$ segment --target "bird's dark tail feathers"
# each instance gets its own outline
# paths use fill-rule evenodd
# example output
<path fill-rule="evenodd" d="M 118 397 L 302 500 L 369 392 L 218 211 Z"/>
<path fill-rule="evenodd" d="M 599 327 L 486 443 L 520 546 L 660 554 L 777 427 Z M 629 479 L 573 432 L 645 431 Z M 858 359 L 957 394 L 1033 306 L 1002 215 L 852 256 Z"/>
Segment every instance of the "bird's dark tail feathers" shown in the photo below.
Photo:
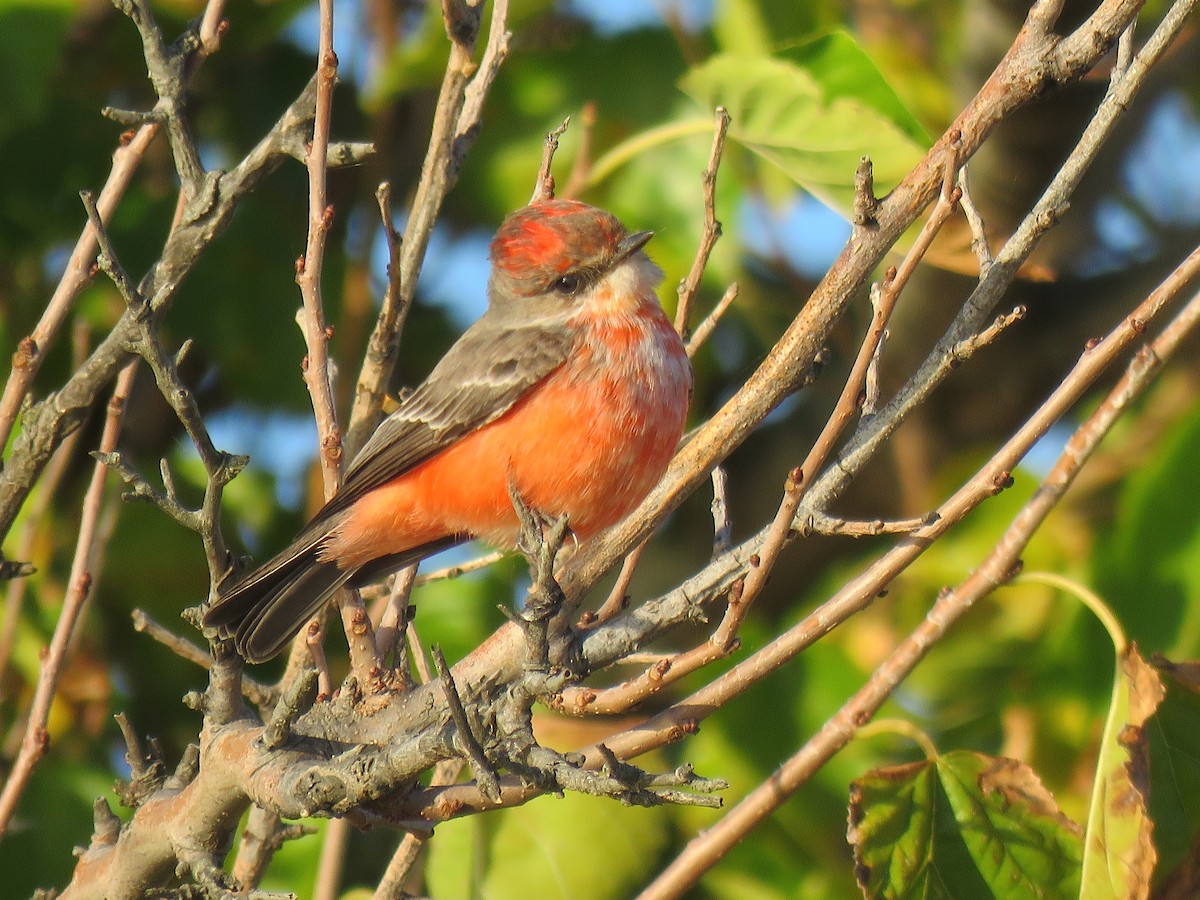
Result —
<path fill-rule="evenodd" d="M 449 537 L 355 567 L 343 569 L 334 562 L 319 559 L 320 546 L 329 531 L 308 529 L 279 554 L 226 587 L 224 583 L 218 588 L 218 599 L 204 612 L 203 625 L 217 630 L 220 636 L 234 639 L 238 652 L 250 663 L 263 662 L 278 654 L 344 583 L 358 588 L 406 565 L 460 542 L 460 537 Z"/>
<path fill-rule="evenodd" d="M 342 569 L 336 563 L 319 560 L 318 551 L 325 533 L 302 534 L 289 546 L 266 563 L 237 580 L 228 589 L 223 583 L 218 589 L 218 599 L 204 612 L 203 625 L 215 628 L 222 637 L 233 638 L 238 651 L 248 662 L 255 663 L 267 660 L 279 653 L 307 621 L 311 619 L 337 589 L 355 574 L 355 569 Z"/>

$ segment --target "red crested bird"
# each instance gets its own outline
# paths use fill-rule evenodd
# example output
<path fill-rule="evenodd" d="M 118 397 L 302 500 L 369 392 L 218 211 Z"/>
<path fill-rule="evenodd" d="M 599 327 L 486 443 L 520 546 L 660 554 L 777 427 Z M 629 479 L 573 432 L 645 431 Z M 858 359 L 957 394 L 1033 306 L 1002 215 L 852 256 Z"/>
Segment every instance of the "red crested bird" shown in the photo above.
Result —
<path fill-rule="evenodd" d="M 663 274 L 642 251 L 652 232 L 629 233 L 611 213 L 576 201 L 550 200 L 532 203 L 508 216 L 491 242 L 487 310 L 451 348 L 425 381 L 384 421 L 348 467 L 341 487 L 284 551 L 221 590 L 202 618 L 252 663 L 275 656 L 343 583 L 357 587 L 470 537 L 512 547 L 519 527 L 509 485 L 528 506 L 547 516 L 567 516 L 572 531 L 581 542 L 627 515 L 660 479 L 682 435 L 692 388 L 692 372 L 683 346 L 654 294 Z"/>

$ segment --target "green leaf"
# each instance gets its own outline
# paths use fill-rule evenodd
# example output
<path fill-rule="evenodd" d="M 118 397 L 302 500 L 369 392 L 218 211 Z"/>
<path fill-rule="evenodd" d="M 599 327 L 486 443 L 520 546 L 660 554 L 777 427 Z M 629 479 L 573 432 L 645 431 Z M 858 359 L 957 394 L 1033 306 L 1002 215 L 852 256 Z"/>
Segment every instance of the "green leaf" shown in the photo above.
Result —
<path fill-rule="evenodd" d="M 933 760 L 877 770 L 852 783 L 849 838 L 853 846 L 860 887 L 868 897 L 935 897 L 958 898 L 1039 896 L 1045 898 L 1077 896 L 1082 843 L 1078 827 L 1061 813 L 1053 798 L 1030 768 L 1018 761 L 957 750 Z"/>
<path fill-rule="evenodd" d="M 1151 785 L 1149 813 L 1154 825 L 1154 843 L 1159 859 L 1156 878 L 1160 883 L 1170 879 L 1172 871 L 1178 866 L 1187 871 L 1191 857 L 1191 848 L 1200 833 L 1200 699 L 1197 680 L 1198 666 L 1195 662 L 1174 664 L 1160 656 L 1151 660 L 1165 682 L 1166 695 L 1144 730 L 1148 742 Z"/>
<path fill-rule="evenodd" d="M 852 208 L 854 173 L 862 156 L 871 157 L 878 194 L 893 188 L 921 158 L 930 141 L 863 51 L 847 35 L 836 32 L 770 57 L 720 54 L 687 74 L 680 84 L 685 93 L 707 110 L 722 104 L 732 115 L 731 138 L 784 171 L 798 184 L 848 217 Z"/>
<path fill-rule="evenodd" d="M 1082 875 L 1081 896 L 1092 898 L 1146 896 L 1157 857 L 1152 840 L 1153 824 L 1148 815 L 1149 759 L 1145 724 L 1161 703 L 1165 691 L 1157 673 L 1142 658 L 1132 643 L 1120 655 L 1109 714 L 1102 737 L 1089 816 Z"/>
<path fill-rule="evenodd" d="M 895 92 L 871 59 L 850 34 L 843 31 L 835 30 L 782 51 L 777 55 L 810 72 L 820 85 L 828 99 L 846 98 L 860 102 L 891 120 L 922 147 L 927 148 L 932 144 L 927 132 Z"/>
<path fill-rule="evenodd" d="M 718 45 L 722 50 L 749 55 L 768 53 L 782 43 L 812 33 L 819 28 L 840 21 L 842 17 L 840 6 L 827 0 L 806 0 L 806 2 L 780 3 L 773 0 L 725 0 L 716 6 L 713 28 Z"/>
<path fill-rule="evenodd" d="M 1122 489 L 1117 520 L 1112 530 L 1101 530 L 1093 560 L 1099 593 L 1103 594 L 1133 640 L 1176 657 L 1189 658 L 1200 655 L 1200 604 L 1191 601 L 1200 595 L 1200 567 L 1195 566 L 1200 554 L 1200 512 L 1195 499 L 1200 493 L 1200 466 L 1195 465 L 1200 445 L 1200 408 L 1179 424 L 1161 448 L 1130 473 Z"/>
<path fill-rule="evenodd" d="M 655 870 L 668 838 L 668 810 L 627 807 L 612 799 L 570 794 L 561 799 L 543 796 L 526 805 L 482 816 L 454 820 L 438 826 L 430 845 L 427 873 L 429 894 L 444 900 L 459 898 L 484 898 L 490 900 L 536 896 L 541 900 L 616 900 L 633 895 Z"/>

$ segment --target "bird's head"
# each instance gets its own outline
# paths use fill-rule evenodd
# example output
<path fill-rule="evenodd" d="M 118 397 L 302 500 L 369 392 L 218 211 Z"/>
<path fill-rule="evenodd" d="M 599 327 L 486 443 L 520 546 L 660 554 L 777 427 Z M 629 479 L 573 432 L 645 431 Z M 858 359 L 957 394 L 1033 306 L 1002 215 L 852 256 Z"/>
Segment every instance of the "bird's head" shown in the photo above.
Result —
<path fill-rule="evenodd" d="M 535 202 L 513 213 L 504 221 L 490 245 L 492 267 L 488 297 L 496 312 L 569 312 L 603 295 L 653 296 L 653 289 L 661 279 L 661 272 L 641 250 L 653 232 L 629 233 L 615 216 L 604 210 L 577 201 L 551 200 Z"/>

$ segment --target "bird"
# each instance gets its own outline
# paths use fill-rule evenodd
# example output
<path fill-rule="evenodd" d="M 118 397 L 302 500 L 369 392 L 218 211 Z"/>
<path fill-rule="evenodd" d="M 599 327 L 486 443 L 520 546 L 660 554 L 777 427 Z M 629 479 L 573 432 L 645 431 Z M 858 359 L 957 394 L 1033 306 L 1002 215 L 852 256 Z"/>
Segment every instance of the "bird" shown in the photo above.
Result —
<path fill-rule="evenodd" d="M 340 487 L 285 549 L 244 575 L 228 575 L 203 615 L 203 625 L 232 640 L 241 656 L 253 664 L 277 655 L 342 585 L 361 587 L 427 556 L 470 539 L 512 548 L 520 526 L 512 494 L 544 517 L 566 517 L 571 532 L 580 544 L 625 517 L 660 480 L 683 434 L 693 389 L 693 374 L 684 345 L 660 305 L 655 291 L 664 276 L 643 250 L 654 232 L 629 232 L 612 213 L 576 200 L 542 199 L 514 211 L 503 222 L 491 242 L 487 309 L 458 339 L 425 379 L 379 426 L 348 466 Z"/>

